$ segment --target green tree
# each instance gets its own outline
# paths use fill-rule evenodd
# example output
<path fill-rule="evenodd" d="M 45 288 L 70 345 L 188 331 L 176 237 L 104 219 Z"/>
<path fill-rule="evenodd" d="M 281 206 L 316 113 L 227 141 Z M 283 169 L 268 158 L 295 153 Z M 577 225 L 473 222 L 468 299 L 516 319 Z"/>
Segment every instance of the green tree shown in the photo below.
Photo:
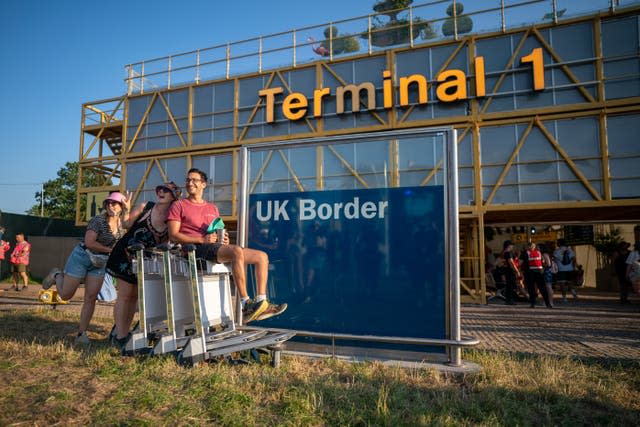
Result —
<path fill-rule="evenodd" d="M 333 50 L 333 55 L 338 55 L 344 53 L 350 53 L 360 51 L 360 44 L 356 36 L 349 34 L 344 34 L 338 35 L 339 31 L 337 27 L 333 26 L 327 26 L 324 31 L 325 40 L 321 41 L 321 45 L 324 49 L 324 52 L 329 52 L 331 46 Z M 330 38 L 334 40 L 330 41 Z"/>
<path fill-rule="evenodd" d="M 473 27 L 473 22 L 469 16 L 463 14 L 464 8 L 463 4 L 460 2 L 455 3 L 455 17 L 456 24 L 454 28 L 454 5 L 453 3 L 448 6 L 446 12 L 449 16 L 442 25 L 442 34 L 448 37 L 453 36 L 455 31 L 458 34 L 462 34 L 470 32 Z"/>
<path fill-rule="evenodd" d="M 57 173 L 57 178 L 44 182 L 44 216 L 71 220 L 75 220 L 78 171 L 79 171 L 78 162 L 67 162 Z M 27 211 L 28 214 L 40 216 L 42 204 L 42 191 L 35 192 L 35 199 L 39 202 Z M 85 171 L 85 177 L 84 181 L 90 186 L 97 186 L 100 178 L 90 171 Z M 80 208 L 81 212 L 84 211 L 86 202 L 82 199 Z M 104 185 L 104 179 L 101 179 L 100 185 Z"/>
<path fill-rule="evenodd" d="M 412 22 L 405 18 L 398 18 L 399 14 L 413 3 L 413 0 L 379 0 L 374 4 L 373 9 L 379 15 L 374 18 L 375 20 L 371 28 L 371 43 L 375 46 L 382 47 L 409 43 L 411 39 L 415 39 L 420 36 L 425 40 L 434 38 L 436 35 L 431 23 L 423 20 L 419 17 L 414 18 Z M 366 39 L 370 38 L 368 32 L 361 33 L 361 38 Z M 387 17 L 386 22 L 382 19 L 380 15 L 384 15 Z"/>

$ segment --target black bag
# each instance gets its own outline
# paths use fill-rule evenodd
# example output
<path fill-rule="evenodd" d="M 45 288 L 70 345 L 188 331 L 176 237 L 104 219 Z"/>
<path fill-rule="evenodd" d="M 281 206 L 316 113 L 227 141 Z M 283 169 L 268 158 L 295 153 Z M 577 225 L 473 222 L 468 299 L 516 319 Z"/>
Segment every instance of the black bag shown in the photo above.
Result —
<path fill-rule="evenodd" d="M 571 264 L 572 260 L 568 249 L 564 251 L 563 254 L 561 262 L 563 265 L 567 265 Z"/>

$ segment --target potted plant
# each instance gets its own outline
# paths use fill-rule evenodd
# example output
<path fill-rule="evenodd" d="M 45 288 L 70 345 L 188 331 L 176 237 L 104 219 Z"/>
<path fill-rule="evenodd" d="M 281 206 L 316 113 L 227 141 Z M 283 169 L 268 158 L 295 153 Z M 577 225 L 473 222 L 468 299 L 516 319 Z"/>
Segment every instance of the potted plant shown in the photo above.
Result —
<path fill-rule="evenodd" d="M 382 47 L 408 43 L 420 36 L 424 39 L 430 39 L 436 36 L 435 32 L 432 27 L 431 23 L 423 20 L 419 17 L 414 18 L 412 22 L 405 18 L 399 18 L 399 14 L 413 3 L 413 0 L 380 0 L 374 5 L 373 10 L 379 14 L 385 16 L 389 19 L 385 22 L 377 15 L 371 29 L 371 44 L 375 46 Z M 368 32 L 361 33 L 361 38 L 366 39 L 370 38 Z"/>

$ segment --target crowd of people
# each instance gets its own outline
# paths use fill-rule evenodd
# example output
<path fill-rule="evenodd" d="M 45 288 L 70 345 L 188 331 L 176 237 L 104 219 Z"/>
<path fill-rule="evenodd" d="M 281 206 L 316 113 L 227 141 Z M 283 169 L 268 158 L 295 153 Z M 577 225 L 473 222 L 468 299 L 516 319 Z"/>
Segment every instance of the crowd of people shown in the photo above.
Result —
<path fill-rule="evenodd" d="M 218 234 L 208 232 L 210 224 L 220 216 L 217 206 L 203 199 L 203 194 L 208 182 L 206 173 L 194 168 L 189 170 L 185 182 L 186 198 L 180 198 L 182 190 L 173 182 L 167 182 L 155 188 L 156 199 L 130 209 L 131 195 L 113 191 L 103 202 L 103 212 L 91 219 L 87 226 L 83 241 L 74 248 L 63 269 L 53 268 L 43 281 L 42 286 L 45 290 L 54 287 L 62 299 L 67 300 L 74 296 L 80 283 L 84 283 L 85 289 L 80 321 L 76 338 L 77 343 L 86 344 L 90 342 L 87 332 L 95 307 L 96 301 L 106 273 L 115 278 L 117 294 L 114 310 L 114 326 L 110 338 L 113 344 L 120 348 L 124 347 L 130 336 L 130 330 L 137 306 L 138 292 L 138 279 L 132 265 L 133 254 L 127 249 L 136 244 L 141 244 L 147 249 L 169 241 L 176 244 L 191 244 L 196 246 L 196 257 L 210 261 L 230 264 L 235 283 L 241 302 L 244 323 L 263 319 L 280 314 L 287 308 L 287 304 L 274 304 L 269 302 L 266 295 L 269 259 L 265 252 L 230 244 L 229 235 L 225 233 L 222 241 L 218 241 Z M 248 265 L 254 265 L 257 292 L 253 299 L 248 296 L 246 281 L 246 270 Z"/>
<path fill-rule="evenodd" d="M 575 253 L 563 238 L 540 246 L 534 242 L 529 243 L 519 252 L 511 240 L 506 240 L 503 244 L 503 251 L 496 257 L 488 261 L 487 269 L 497 287 L 504 288 L 505 305 L 514 305 L 520 297 L 526 300 L 532 308 L 537 306 L 537 297 L 541 296 L 547 308 L 554 308 L 554 287 L 560 290 L 562 303 L 567 303 L 567 294 L 570 293 L 576 301 L 578 297 L 577 288 L 584 284 L 584 272 L 582 266 L 577 263 Z M 620 288 L 620 303 L 628 303 L 630 291 L 640 295 L 640 242 L 636 242 L 633 251 L 629 250 L 630 244 L 622 241 L 613 255 L 613 264 Z"/>

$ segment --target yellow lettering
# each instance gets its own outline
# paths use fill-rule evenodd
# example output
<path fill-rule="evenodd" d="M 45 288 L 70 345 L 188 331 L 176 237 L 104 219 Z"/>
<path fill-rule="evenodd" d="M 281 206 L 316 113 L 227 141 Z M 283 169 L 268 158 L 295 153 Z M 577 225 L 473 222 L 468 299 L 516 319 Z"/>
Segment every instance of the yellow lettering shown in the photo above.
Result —
<path fill-rule="evenodd" d="M 274 111 L 275 95 L 283 92 L 283 87 L 277 87 L 275 88 L 269 88 L 259 91 L 259 96 L 263 96 L 267 99 L 265 101 L 266 103 L 266 122 L 271 124 L 274 120 Z"/>
<path fill-rule="evenodd" d="M 391 78 L 391 72 L 386 69 L 383 73 L 383 104 L 384 108 L 392 108 L 393 104 L 393 88 Z"/>
<path fill-rule="evenodd" d="M 408 95 L 409 84 L 417 84 L 418 94 L 418 104 L 426 104 L 428 100 L 427 83 L 427 79 L 422 75 L 418 74 L 414 74 L 409 76 L 400 78 L 400 86 L 399 90 L 400 94 L 400 106 L 406 106 L 409 104 Z"/>
<path fill-rule="evenodd" d="M 330 95 L 330 88 L 323 88 L 314 90 L 314 112 L 313 116 L 317 118 L 322 117 L 322 97 Z"/>
<path fill-rule="evenodd" d="M 288 95 L 285 99 L 283 103 L 282 110 L 285 117 L 290 120 L 297 120 L 301 118 L 305 115 L 307 111 L 308 101 L 306 97 L 301 93 L 295 92 Z"/>
<path fill-rule="evenodd" d="M 475 66 L 475 83 L 476 89 L 475 93 L 477 97 L 482 97 L 486 95 L 485 80 L 485 71 L 484 58 L 481 56 L 475 58 L 474 62 Z"/>
<path fill-rule="evenodd" d="M 367 91 L 367 109 L 370 110 L 375 109 L 375 88 L 372 82 L 364 82 L 357 86 L 353 84 L 338 87 L 336 90 L 336 96 L 337 100 L 336 113 L 340 114 L 344 113 L 344 97 L 346 92 L 350 92 L 352 101 L 352 112 L 358 112 L 360 108 L 360 91 L 364 89 Z"/>
<path fill-rule="evenodd" d="M 542 90 L 545 88 L 544 73 L 544 68 L 543 55 L 542 48 L 535 48 L 530 54 L 521 58 L 521 63 L 532 63 L 533 73 L 534 90 Z"/>
<path fill-rule="evenodd" d="M 438 99 L 444 102 L 450 102 L 458 100 L 464 100 L 467 96 L 466 81 L 466 77 L 463 71 L 455 69 L 451 70 L 448 70 L 441 73 L 437 76 L 438 86 L 436 90 L 436 94 Z M 453 88 L 453 91 L 449 90 Z"/>

